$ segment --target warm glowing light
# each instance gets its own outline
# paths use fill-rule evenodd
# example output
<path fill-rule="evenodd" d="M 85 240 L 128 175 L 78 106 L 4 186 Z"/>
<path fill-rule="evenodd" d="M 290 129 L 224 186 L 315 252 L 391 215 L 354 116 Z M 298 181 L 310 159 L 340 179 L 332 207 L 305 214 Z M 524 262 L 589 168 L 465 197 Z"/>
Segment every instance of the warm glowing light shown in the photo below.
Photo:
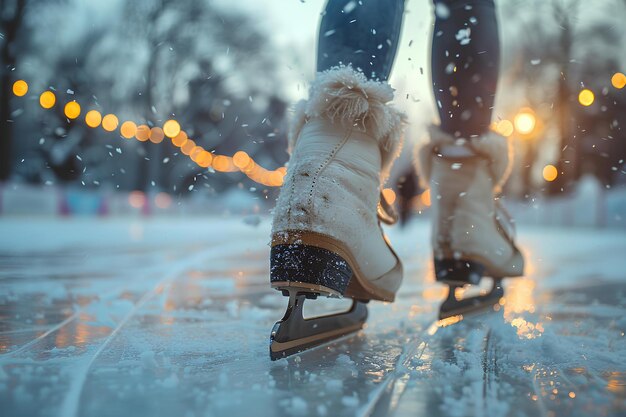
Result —
<path fill-rule="evenodd" d="M 158 208 L 162 209 L 166 209 L 171 206 L 172 200 L 172 199 L 170 195 L 166 193 L 162 192 L 159 192 L 155 197 L 155 204 Z"/>
<path fill-rule="evenodd" d="M 204 150 L 201 146 L 195 146 L 192 150 L 189 155 L 191 159 L 191 160 L 197 163 L 197 159 Z"/>
<path fill-rule="evenodd" d="M 233 162 L 235 166 L 241 170 L 242 170 L 250 163 L 251 159 L 247 153 L 243 151 L 237 151 L 233 156 Z"/>
<path fill-rule="evenodd" d="M 280 178 L 280 180 L 277 186 L 282 186 L 284 182 L 285 172 L 279 168 L 275 171 L 278 175 Z"/>
<path fill-rule="evenodd" d="M 96 110 L 90 110 L 85 116 L 85 121 L 88 126 L 92 128 L 95 128 L 99 126 L 102 120 L 102 115 Z"/>
<path fill-rule="evenodd" d="M 543 169 L 543 177 L 545 181 L 551 182 L 555 180 L 557 178 L 558 174 L 557 168 L 555 166 L 548 164 L 550 165 L 546 165 Z"/>
<path fill-rule="evenodd" d="M 215 155 L 213 159 L 212 165 L 215 170 L 218 171 L 223 172 L 227 172 L 231 170 L 230 166 L 232 161 L 229 157 L 221 155 Z"/>
<path fill-rule="evenodd" d="M 135 134 L 136 139 L 142 142 L 143 142 L 147 141 L 150 137 L 150 128 L 146 125 L 139 125 Z"/>
<path fill-rule="evenodd" d="M 39 101 L 42 108 L 48 109 L 52 108 L 55 104 L 56 102 L 56 98 L 55 94 L 51 91 L 44 91 L 40 96 Z"/>
<path fill-rule="evenodd" d="M 511 136 L 514 130 L 514 127 L 512 122 L 506 119 L 504 119 L 497 122 L 495 130 L 500 134 L 506 137 L 507 137 Z"/>
<path fill-rule="evenodd" d="M 181 147 L 188 139 L 186 132 L 181 130 L 176 136 L 171 139 L 173 144 L 178 147 Z"/>
<path fill-rule="evenodd" d="M 131 121 L 126 121 L 121 125 L 120 132 L 121 134 L 124 138 L 129 139 L 133 138 L 136 135 L 137 131 L 137 127 L 135 123 Z"/>
<path fill-rule="evenodd" d="M 181 128 L 179 123 L 175 120 L 169 120 L 164 123 L 163 128 L 164 135 L 170 138 L 174 138 L 175 137 L 181 132 Z"/>
<path fill-rule="evenodd" d="M 181 147 L 181 152 L 186 155 L 190 155 L 192 151 L 195 147 L 196 145 L 194 141 L 190 139 L 188 139 Z"/>
<path fill-rule="evenodd" d="M 523 135 L 527 135 L 531 133 L 534 129 L 536 125 L 536 119 L 534 113 L 531 109 L 525 108 L 520 111 L 514 118 L 514 125 L 516 130 Z"/>
<path fill-rule="evenodd" d="M 394 203 L 396 199 L 396 194 L 393 189 L 389 188 L 385 188 L 382 192 L 383 195 L 388 204 L 390 204 L 390 205 Z"/>
<path fill-rule="evenodd" d="M 573 392 L 569 392 L 568 396 L 573 399 L 574 398 L 576 397 L 576 394 Z"/>
<path fill-rule="evenodd" d="M 428 207 L 431 205 L 431 200 L 430 189 L 429 189 L 425 191 L 420 195 L 420 201 L 423 206 Z"/>
<path fill-rule="evenodd" d="M 249 177 L 251 173 L 259 168 L 257 164 L 256 165 L 252 159 L 253 158 L 248 158 L 248 162 L 243 166 L 244 167 L 238 168 Z M 241 164 L 242 161 L 237 162 Z M 233 154 L 233 159 L 234 159 L 234 155 Z M 234 164 L 234 160 L 233 161 Z"/>
<path fill-rule="evenodd" d="M 443 328 L 459 322 L 463 320 L 463 315 L 457 315 L 449 317 L 448 317 L 437 322 L 437 327 Z"/>
<path fill-rule="evenodd" d="M 157 127 L 151 128 L 145 124 L 137 126 L 133 121 L 126 121 L 119 126 L 118 116 L 111 114 L 103 116 L 98 110 L 90 110 L 85 114 L 84 119 L 87 126 L 94 128 L 101 126 L 105 131 L 113 132 L 119 127 L 121 136 L 127 139 L 136 138 L 140 141 L 144 142 L 149 140 L 156 144 L 161 143 L 166 136 L 170 138 L 175 146 L 180 147 L 182 153 L 188 156 L 197 164 L 202 167 L 207 168 L 212 165 L 216 171 L 229 172 L 241 171 L 254 181 L 267 186 L 282 186 L 287 171 L 287 167 L 281 167 L 274 170 L 268 170 L 260 166 L 244 151 L 238 151 L 231 157 L 224 155 L 215 155 L 196 145 L 181 128 L 179 122 L 172 119 L 168 120 L 163 124 L 163 128 Z M 39 104 L 46 109 L 50 109 L 56 105 L 56 94 L 52 91 L 43 91 L 39 97 Z M 81 105 L 74 100 L 65 104 L 64 113 L 68 119 L 77 119 L 81 114 Z M 129 194 L 129 204 L 135 208 L 145 207 L 147 203 L 146 195 L 140 191 L 134 191 Z M 29 89 L 28 84 L 23 80 L 17 80 L 12 85 L 13 94 L 20 97 L 26 95 Z M 155 197 L 155 204 L 162 209 L 171 205 L 171 197 L 163 192 Z M 396 201 L 396 195 L 392 188 L 383 189 L 384 198 L 390 205 Z M 506 125 L 501 122 L 498 130 L 508 136 Z M 424 192 L 421 197 L 430 206 L 429 192 Z M 624 74 L 618 73 L 614 77 Z M 502 121 L 507 123 L 511 125 L 509 121 Z"/>
<path fill-rule="evenodd" d="M 28 91 L 28 84 L 23 80 L 18 80 L 14 82 L 13 87 L 13 94 L 16 96 L 21 97 L 25 95 Z"/>
<path fill-rule="evenodd" d="M 595 98 L 594 94 L 591 90 L 587 89 L 583 89 L 579 94 L 578 99 L 580 104 L 584 106 L 589 106 L 594 103 Z"/>
<path fill-rule="evenodd" d="M 516 332 L 518 336 L 527 339 L 534 339 L 541 336 L 544 332 L 544 328 L 542 323 L 534 323 L 527 321 L 521 317 L 517 317 L 510 321 L 511 326 L 517 328 Z"/>
<path fill-rule="evenodd" d="M 215 155 L 196 145 L 181 128 L 177 121 L 172 119 L 165 122 L 163 128 L 157 127 L 151 128 L 145 124 L 137 126 L 133 121 L 126 121 L 120 125 L 117 116 L 113 114 L 108 114 L 104 116 L 97 110 L 90 110 L 85 115 L 84 119 L 87 126 L 94 128 L 101 126 L 105 130 L 111 132 L 116 130 L 119 126 L 121 136 L 127 139 L 135 138 L 140 141 L 144 142 L 149 140 L 156 144 L 162 142 L 165 137 L 169 137 L 174 145 L 180 147 L 182 153 L 190 157 L 195 163 L 204 168 L 211 166 L 217 171 L 224 172 L 234 172 L 239 170 L 247 175 L 252 180 L 267 186 L 282 186 L 287 170 L 285 166 L 272 170 L 268 170 L 256 164 L 254 160 L 244 151 L 238 151 L 231 157 L 224 155 Z M 145 207 L 147 202 L 146 195 L 140 191 L 134 191 L 129 194 L 128 201 L 131 206 L 137 208 Z M 77 119 L 81 113 L 81 105 L 74 100 L 65 104 L 64 113 L 68 119 Z M 39 97 L 40 105 L 46 109 L 52 108 L 56 103 L 56 94 L 51 91 L 43 91 Z M 13 85 L 13 93 L 17 96 L 24 96 L 28 91 L 28 84 L 22 80 L 18 80 Z M 171 203 L 171 197 L 163 192 L 155 196 L 155 203 L 157 207 L 162 208 L 168 207 Z M 384 199 L 392 205 L 396 199 L 396 194 L 391 188 L 383 190 Z M 428 191 L 421 195 L 422 201 L 430 205 L 430 195 Z"/>
<path fill-rule="evenodd" d="M 205 150 L 200 153 L 200 154 L 197 158 L 196 162 L 199 166 L 204 168 L 208 168 L 211 164 L 213 157 L 211 153 Z"/>
<path fill-rule="evenodd" d="M 149 138 L 151 142 L 157 144 L 162 142 L 164 138 L 164 134 L 163 130 L 159 127 L 153 127 L 150 131 L 150 133 Z"/>
<path fill-rule="evenodd" d="M 145 194 L 141 191 L 132 191 L 129 195 L 128 199 L 131 206 L 135 208 L 140 208 L 144 206 L 146 201 L 146 199 Z"/>
<path fill-rule="evenodd" d="M 284 176 L 280 171 L 272 171 L 269 173 L 268 180 L 268 184 L 266 185 L 273 186 L 280 186 L 283 184 L 283 180 Z"/>
<path fill-rule="evenodd" d="M 76 119 L 80 114 L 81 110 L 80 106 L 77 102 L 73 101 L 72 102 L 68 102 L 65 106 L 64 110 L 65 116 L 69 119 Z"/>
<path fill-rule="evenodd" d="M 102 125 L 103 129 L 110 132 L 115 130 L 118 126 L 119 122 L 118 117 L 113 114 L 108 114 L 103 117 L 102 121 Z"/>
<path fill-rule="evenodd" d="M 620 89 L 624 88 L 626 85 L 626 76 L 624 73 L 618 72 L 612 76 L 611 81 L 612 84 L 614 88 Z"/>

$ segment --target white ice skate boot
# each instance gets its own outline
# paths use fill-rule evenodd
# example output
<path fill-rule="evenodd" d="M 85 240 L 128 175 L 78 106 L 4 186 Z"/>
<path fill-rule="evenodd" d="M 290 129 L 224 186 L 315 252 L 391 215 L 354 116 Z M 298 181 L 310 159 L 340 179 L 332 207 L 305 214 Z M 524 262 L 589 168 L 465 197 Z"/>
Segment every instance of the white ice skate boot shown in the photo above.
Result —
<path fill-rule="evenodd" d="M 499 203 L 497 196 L 510 174 L 512 159 L 510 142 L 505 138 L 493 132 L 468 140 L 455 138 L 434 126 L 430 130 L 430 142 L 419 150 L 417 159 L 420 178 L 424 187 L 430 187 L 433 215 L 432 242 L 436 279 L 451 286 L 449 299 L 442 306 L 441 317 L 457 314 L 483 305 L 490 305 L 504 295 L 499 281 L 503 278 L 523 275 L 524 260 L 514 241 L 514 226 L 510 217 Z M 494 278 L 494 287 L 488 295 L 461 301 L 454 299 L 454 288 L 468 284 L 478 284 L 483 275 Z"/>
<path fill-rule="evenodd" d="M 274 211 L 271 250 L 270 280 L 273 287 L 290 296 L 290 304 L 284 319 L 277 323 L 272 334 L 271 355 L 273 359 L 293 353 L 361 328 L 366 316 L 365 306 L 355 301 L 349 313 L 301 321 L 301 309 L 304 298 L 314 298 L 318 295 L 346 297 L 362 301 L 376 300 L 393 301 L 402 279 L 402 265 L 383 234 L 377 214 L 385 212 L 380 203 L 381 185 L 401 147 L 401 132 L 405 117 L 387 104 L 393 97 L 393 91 L 388 84 L 366 80 L 364 75 L 346 66 L 320 73 L 311 88 L 309 100 L 298 104 L 289 143 L 291 156 L 284 183 Z"/>

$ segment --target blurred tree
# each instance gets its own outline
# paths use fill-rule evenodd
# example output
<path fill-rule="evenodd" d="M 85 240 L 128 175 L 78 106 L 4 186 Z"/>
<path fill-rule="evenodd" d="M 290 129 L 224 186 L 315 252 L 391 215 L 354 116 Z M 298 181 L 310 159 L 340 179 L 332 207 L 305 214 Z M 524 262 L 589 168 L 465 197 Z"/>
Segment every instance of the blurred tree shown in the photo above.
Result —
<path fill-rule="evenodd" d="M 12 161 L 12 156 L 13 130 L 11 116 L 11 107 L 12 85 L 15 80 L 12 75 L 17 61 L 18 50 L 16 46 L 22 24 L 26 6 L 26 0 L 0 0 L 0 181 L 4 181 L 8 179 L 11 173 Z"/>
<path fill-rule="evenodd" d="M 274 67 L 269 40 L 249 16 L 230 12 L 216 7 L 210 1 L 194 0 L 183 2 L 168 0 L 127 2 L 125 7 L 122 32 L 147 54 L 139 68 L 145 75 L 142 90 L 142 119 L 150 125 L 160 124 L 170 117 L 176 117 L 198 144 L 223 152 L 238 149 L 249 136 L 235 125 L 247 124 L 248 132 L 255 130 L 248 119 L 260 110 L 268 111 L 269 95 L 279 88 L 279 80 L 272 76 Z M 170 176 L 173 166 L 163 166 L 162 161 L 178 150 L 170 146 L 152 146 L 145 142 L 141 148 L 136 188 L 145 190 L 153 181 L 161 188 L 169 188 L 175 183 Z M 262 106 L 256 106 L 252 101 L 254 95 Z M 221 110 L 216 118 L 216 108 L 225 107 Z M 138 20 L 147 23 L 137 25 Z"/>
<path fill-rule="evenodd" d="M 569 191 L 572 185 L 581 175 L 583 169 L 581 136 L 589 128 L 604 122 L 596 117 L 593 124 L 582 127 L 579 121 L 581 108 L 576 97 L 582 86 L 592 86 L 598 91 L 603 91 L 603 86 L 609 82 L 611 74 L 618 66 L 619 55 L 615 53 L 614 46 L 623 42 L 615 29 L 626 15 L 622 8 L 609 1 L 589 3 L 582 3 L 578 0 L 522 1 L 514 0 L 503 3 L 503 14 L 506 18 L 502 26 L 510 40 L 505 49 L 508 59 L 504 63 L 510 83 L 523 85 L 525 98 L 528 104 L 539 113 L 540 119 L 546 122 L 548 132 L 552 128 L 557 131 L 556 156 L 553 161 L 559 173 L 557 179 L 549 184 L 548 190 L 551 195 Z M 522 174 L 526 182 L 530 181 L 536 155 L 526 155 L 522 169 L 529 171 Z M 590 8 L 597 13 L 595 18 L 588 18 Z"/>
<path fill-rule="evenodd" d="M 29 161 L 37 156 L 39 163 L 19 164 L 19 177 L 33 181 L 52 180 L 97 185 L 109 182 L 122 189 L 155 189 L 180 191 L 185 179 L 206 171 L 192 162 L 167 140 L 158 145 L 111 138 L 115 134 L 87 128 L 82 118 L 89 109 L 118 114 L 120 122 L 127 120 L 159 127 L 167 118 L 176 118 L 192 139 L 207 149 L 230 153 L 243 148 L 270 169 L 279 166 L 286 161 L 283 119 L 286 107 L 281 97 L 282 85 L 274 70 L 275 62 L 271 42 L 250 17 L 221 9 L 209 1 L 136 0 L 111 3 L 106 7 L 99 3 L 68 0 L 64 4 L 40 3 L 26 15 L 30 42 L 23 71 L 36 81 L 37 87 L 51 86 L 58 97 L 55 109 L 43 112 L 39 123 L 20 122 L 24 140 L 20 140 L 21 156 L 29 154 Z M 80 119 L 68 121 L 63 113 L 63 104 L 74 99 L 81 103 L 83 109 Z M 216 189 L 241 180 L 241 174 L 211 177 Z M 51 37 L 50 27 L 54 29 L 54 47 L 50 47 Z M 26 105 L 36 106 L 32 100 Z"/>

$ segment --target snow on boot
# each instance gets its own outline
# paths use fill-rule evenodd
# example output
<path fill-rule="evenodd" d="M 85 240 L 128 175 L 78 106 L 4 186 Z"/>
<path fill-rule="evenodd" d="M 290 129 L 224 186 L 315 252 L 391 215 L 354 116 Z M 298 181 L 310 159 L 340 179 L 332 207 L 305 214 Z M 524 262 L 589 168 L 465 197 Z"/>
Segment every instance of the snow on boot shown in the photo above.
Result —
<path fill-rule="evenodd" d="M 496 198 L 510 174 L 512 162 L 512 147 L 507 139 L 493 132 L 468 140 L 456 138 L 444 132 L 436 125 L 430 128 L 430 142 L 419 150 L 416 161 L 423 187 L 430 187 L 433 215 L 432 242 L 436 279 L 450 286 L 449 296 L 439 312 L 441 318 L 497 303 L 504 293 L 499 281 L 503 278 L 523 275 L 524 260 L 514 241 L 514 226 L 512 220 Z M 494 283 L 490 294 L 465 300 L 456 300 L 453 289 L 469 284 L 478 284 L 483 276 L 493 277 Z"/>
<path fill-rule="evenodd" d="M 393 99 L 393 91 L 388 84 L 367 80 L 365 76 L 349 67 L 338 67 L 318 74 L 311 87 L 309 99 L 298 104 L 289 142 L 290 159 L 286 176 L 274 211 L 271 250 L 270 280 L 272 286 L 291 298 L 284 318 L 275 325 L 271 338 L 270 357 L 277 359 L 360 329 L 368 314 L 363 302 L 371 300 L 393 301 L 402 279 L 402 264 L 387 241 L 380 226 L 379 217 L 388 222 L 390 215 L 388 205 L 381 201 L 381 185 L 400 150 L 404 116 L 388 104 Z M 304 298 L 314 298 L 319 295 L 351 298 L 355 300 L 350 311 L 338 315 L 302 320 L 301 310 Z"/>

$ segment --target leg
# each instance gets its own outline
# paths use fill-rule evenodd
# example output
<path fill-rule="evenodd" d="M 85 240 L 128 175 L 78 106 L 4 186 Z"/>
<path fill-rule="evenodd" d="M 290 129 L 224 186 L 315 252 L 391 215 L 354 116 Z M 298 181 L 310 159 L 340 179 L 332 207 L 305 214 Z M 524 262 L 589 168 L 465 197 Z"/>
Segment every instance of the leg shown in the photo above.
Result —
<path fill-rule="evenodd" d="M 432 201 L 434 227 L 432 241 L 436 279 L 449 286 L 449 295 L 440 308 L 440 318 L 466 313 L 484 307 L 490 307 L 499 302 L 503 294 L 500 280 L 505 277 L 519 276 L 523 274 L 524 260 L 514 241 L 513 225 L 507 214 L 494 198 L 500 191 L 509 174 L 512 161 L 507 140 L 489 130 L 498 77 L 499 45 L 496 15 L 493 0 L 434 0 L 436 16 L 432 50 L 432 74 L 434 93 L 442 125 L 430 129 L 431 142 L 420 150 L 418 158 L 421 178 L 426 186 L 430 185 L 431 194 L 438 197 Z M 460 299 L 455 298 L 455 288 L 478 284 L 485 275 L 494 280 L 491 290 L 486 294 Z"/>
<path fill-rule="evenodd" d="M 395 56 L 403 9 L 404 0 L 330 0 L 321 23 L 319 40 L 318 75 L 311 85 L 309 99 L 297 105 L 289 140 L 291 159 L 274 212 L 270 261 L 270 285 L 290 298 L 285 317 L 274 325 L 270 339 L 270 358 L 277 359 L 305 350 L 361 329 L 367 317 L 366 303 L 371 300 L 393 301 L 402 279 L 402 264 L 382 233 L 379 222 L 391 220 L 388 212 L 379 215 L 381 182 L 399 151 L 405 117 L 388 103 L 393 99 L 393 90 L 386 82 Z M 344 297 L 353 299 L 352 309 L 343 313 L 306 319 L 302 316 L 302 303 L 319 296 Z"/>
<path fill-rule="evenodd" d="M 499 72 L 499 41 L 497 19 L 493 0 L 435 0 L 436 16 L 432 47 L 432 67 L 433 88 L 443 131 L 456 137 L 470 138 L 485 133 L 489 128 Z"/>
<path fill-rule="evenodd" d="M 326 6 L 320 26 L 318 44 L 317 71 L 321 72 L 340 65 L 349 65 L 362 72 L 370 79 L 387 80 L 396 54 L 404 7 L 404 0 L 329 0 Z"/>

